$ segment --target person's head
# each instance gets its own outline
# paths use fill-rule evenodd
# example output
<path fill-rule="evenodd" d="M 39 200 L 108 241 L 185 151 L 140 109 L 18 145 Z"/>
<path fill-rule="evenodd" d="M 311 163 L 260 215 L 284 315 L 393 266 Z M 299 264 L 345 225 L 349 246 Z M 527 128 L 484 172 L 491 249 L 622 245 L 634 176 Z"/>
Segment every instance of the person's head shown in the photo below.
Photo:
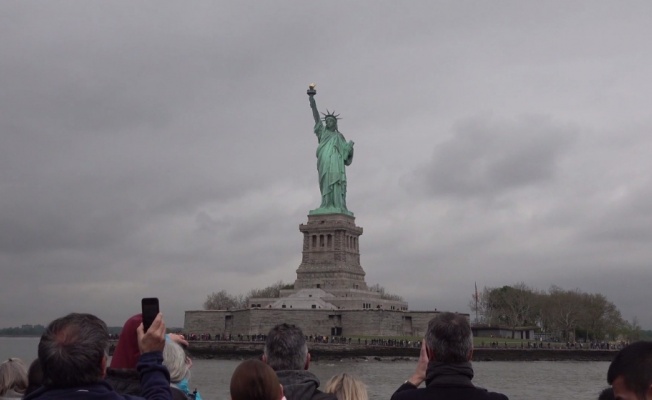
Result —
<path fill-rule="evenodd" d="M 73 313 L 55 320 L 49 324 L 42 336 L 38 346 L 38 356 L 42 369 L 45 386 L 67 388 L 91 384 L 99 381 L 104 377 L 107 358 L 106 351 L 109 341 L 109 337 L 106 324 L 96 316 L 89 314 Z"/>
<path fill-rule="evenodd" d="M 230 390 L 231 400 L 281 400 L 283 397 L 283 390 L 275 373 L 270 366 L 261 361 L 252 359 L 244 361 L 234 370 L 230 383 Z"/>
<path fill-rule="evenodd" d="M 263 361 L 269 365 L 274 371 L 285 370 L 301 370 L 308 369 L 310 358 L 304 335 L 300 328 L 294 325 L 290 325 L 283 323 L 272 328 L 268 334 L 264 348 Z"/>
<path fill-rule="evenodd" d="M 366 385 L 361 381 L 354 377 L 346 373 L 341 373 L 334 376 L 327 381 L 324 391 L 327 393 L 331 393 L 336 395 L 338 400 L 368 400 L 368 397 Z"/>
<path fill-rule="evenodd" d="M 598 397 L 598 400 L 615 400 L 615 398 L 613 390 L 611 387 L 607 387 L 601 391 Z"/>
<path fill-rule="evenodd" d="M 190 379 L 190 363 L 184 349 L 177 343 L 170 339 L 166 339 L 165 346 L 163 352 L 163 363 L 167 368 L 170 374 L 170 381 L 173 383 L 178 383 L 185 379 Z"/>
<path fill-rule="evenodd" d="M 619 351 L 611 363 L 608 370 L 607 377 L 607 381 L 612 387 L 616 399 L 625 400 L 652 400 L 652 342 L 646 341 L 640 341 L 629 345 Z"/>
<path fill-rule="evenodd" d="M 23 394 L 28 385 L 26 365 L 18 358 L 10 358 L 1 364 L 0 365 L 0 396 L 6 395 L 4 394 L 11 390 L 15 392 Z"/>
<path fill-rule="evenodd" d="M 140 356 L 140 352 L 138 344 L 137 329 L 142 322 L 142 314 L 136 314 L 128 319 L 124 324 L 117 344 L 112 357 L 110 365 L 111 368 L 122 369 L 135 369 Z"/>
<path fill-rule="evenodd" d="M 473 338 L 470 325 L 466 317 L 456 313 L 445 312 L 439 314 L 430 320 L 425 337 L 427 350 L 430 359 L 445 363 L 459 363 L 469 361 L 471 358 L 473 350 Z"/>
<path fill-rule="evenodd" d="M 27 373 L 28 377 L 28 386 L 25 392 L 25 396 L 31 393 L 43 385 L 43 374 L 39 359 L 37 358 L 31 363 Z"/>

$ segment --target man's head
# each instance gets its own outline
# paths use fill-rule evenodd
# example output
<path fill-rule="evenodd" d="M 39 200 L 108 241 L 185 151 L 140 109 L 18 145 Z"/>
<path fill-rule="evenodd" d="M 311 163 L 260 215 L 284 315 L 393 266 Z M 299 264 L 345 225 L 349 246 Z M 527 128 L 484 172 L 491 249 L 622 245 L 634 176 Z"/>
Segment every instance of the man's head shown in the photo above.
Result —
<path fill-rule="evenodd" d="M 75 387 L 95 383 L 103 378 L 106 366 L 106 353 L 109 337 L 106 324 L 94 315 L 72 313 L 50 323 L 41 338 L 38 348 L 38 357 L 43 371 L 44 385 L 52 387 Z"/>
<path fill-rule="evenodd" d="M 607 378 L 608 383 L 612 386 L 616 400 L 652 400 L 652 342 L 644 341 L 640 341 L 632 344 L 620 350 L 611 363 L 608 370 Z"/>
<path fill-rule="evenodd" d="M 264 349 L 263 359 L 274 371 L 287 370 L 301 370 L 308 369 L 310 359 L 304 335 L 300 328 L 293 325 L 289 325 L 284 323 L 276 326 L 270 330 L 267 336 Z"/>
<path fill-rule="evenodd" d="M 434 360 L 445 363 L 457 363 L 466 362 L 471 359 L 473 348 L 473 337 L 469 322 L 465 316 L 454 313 L 447 312 L 439 314 L 430 320 L 425 338 L 430 360 Z"/>

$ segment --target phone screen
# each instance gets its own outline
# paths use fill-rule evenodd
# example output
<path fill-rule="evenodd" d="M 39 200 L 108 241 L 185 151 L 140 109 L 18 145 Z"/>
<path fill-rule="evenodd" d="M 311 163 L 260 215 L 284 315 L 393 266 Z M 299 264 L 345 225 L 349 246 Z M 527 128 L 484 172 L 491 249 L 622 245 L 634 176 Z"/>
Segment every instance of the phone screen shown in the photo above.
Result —
<path fill-rule="evenodd" d="M 142 316 L 145 333 L 146 332 L 158 314 L 159 312 L 159 302 L 158 298 L 143 298 L 141 302 L 142 308 Z"/>

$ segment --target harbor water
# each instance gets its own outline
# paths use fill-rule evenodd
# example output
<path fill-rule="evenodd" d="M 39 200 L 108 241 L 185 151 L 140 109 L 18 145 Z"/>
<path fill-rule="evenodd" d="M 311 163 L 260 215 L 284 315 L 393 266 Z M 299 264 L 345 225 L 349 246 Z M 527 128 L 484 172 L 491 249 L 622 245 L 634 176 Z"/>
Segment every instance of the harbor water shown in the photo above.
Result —
<path fill-rule="evenodd" d="M 609 362 L 569 361 L 522 361 L 514 362 L 483 361 L 473 363 L 475 374 L 473 381 L 476 385 L 506 394 L 511 399 L 546 400 L 554 398 L 572 398 L 576 400 L 590 400 L 597 399 L 598 393 L 607 386 L 606 377 Z M 309 369 L 318 376 L 323 384 L 332 375 L 342 372 L 350 373 L 362 379 L 368 386 L 370 399 L 389 399 L 396 388 L 412 374 L 417 361 L 382 361 L 355 359 L 345 359 L 340 361 L 313 362 Z M 228 390 L 231 374 L 240 361 L 236 360 L 193 360 L 191 387 L 197 387 L 204 400 L 229 400 Z M 0 360 L 5 360 L 9 357 L 20 357 L 28 364 L 37 356 L 38 338 L 14 338 L 0 337 Z"/>

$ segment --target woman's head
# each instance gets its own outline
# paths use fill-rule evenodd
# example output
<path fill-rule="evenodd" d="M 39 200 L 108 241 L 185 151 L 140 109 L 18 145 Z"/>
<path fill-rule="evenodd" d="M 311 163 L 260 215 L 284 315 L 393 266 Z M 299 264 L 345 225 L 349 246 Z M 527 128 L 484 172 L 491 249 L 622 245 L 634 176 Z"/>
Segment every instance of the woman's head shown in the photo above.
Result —
<path fill-rule="evenodd" d="M 281 400 L 283 396 L 282 388 L 273 369 L 266 364 L 259 360 L 252 359 L 244 361 L 234 370 L 230 384 L 231 400 Z"/>
<path fill-rule="evenodd" d="M 334 376 L 326 383 L 324 391 L 327 393 L 335 394 L 339 400 L 368 400 L 366 385 L 361 381 L 354 377 L 346 373 L 341 373 Z"/>
<path fill-rule="evenodd" d="M 8 391 L 12 390 L 18 393 L 24 393 L 28 385 L 27 374 L 27 370 L 25 364 L 19 358 L 10 358 L 1 364 L 0 365 L 0 396 L 5 395 Z"/>
<path fill-rule="evenodd" d="M 169 338 L 166 338 L 165 346 L 163 352 L 163 363 L 167 368 L 170 374 L 170 382 L 175 383 L 181 382 L 184 379 L 190 379 L 190 362 L 184 350 L 180 345 Z"/>

